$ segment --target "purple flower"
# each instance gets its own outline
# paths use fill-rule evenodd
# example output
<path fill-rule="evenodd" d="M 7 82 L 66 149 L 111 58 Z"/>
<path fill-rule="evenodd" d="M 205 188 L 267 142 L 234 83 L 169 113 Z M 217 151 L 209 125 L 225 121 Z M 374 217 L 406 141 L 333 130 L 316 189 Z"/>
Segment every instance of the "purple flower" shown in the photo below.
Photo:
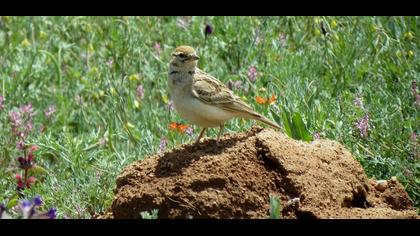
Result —
<path fill-rule="evenodd" d="M 33 108 L 31 103 L 29 103 L 29 104 L 21 106 L 20 108 L 20 112 L 23 114 L 25 114 L 25 113 L 29 115 L 31 118 L 34 115 L 33 110 Z"/>
<path fill-rule="evenodd" d="M 138 98 L 143 99 L 144 97 L 144 89 L 143 85 L 139 85 L 136 90 L 136 94 Z"/>
<path fill-rule="evenodd" d="M 206 24 L 205 27 L 204 31 L 205 37 L 206 37 L 211 34 L 213 33 L 213 29 L 211 25 L 210 24 Z"/>
<path fill-rule="evenodd" d="M 33 200 L 33 201 L 35 205 L 35 206 L 39 206 L 42 205 L 43 201 L 42 203 L 42 200 L 40 196 L 36 196 Z"/>
<path fill-rule="evenodd" d="M 25 146 L 24 141 L 20 139 L 16 144 L 16 148 L 19 150 L 24 150 Z"/>
<path fill-rule="evenodd" d="M 417 141 L 417 135 L 414 131 L 410 136 L 410 141 L 415 142 Z"/>
<path fill-rule="evenodd" d="M 55 219 L 57 216 L 57 209 L 55 208 L 51 208 L 47 213 L 49 219 Z"/>
<path fill-rule="evenodd" d="M 359 95 L 357 95 L 354 101 L 354 105 L 361 108 L 363 105 L 362 97 Z"/>
<path fill-rule="evenodd" d="M 113 66 L 113 60 L 111 57 L 106 63 L 109 68 L 112 68 Z"/>
<path fill-rule="evenodd" d="M 161 46 L 159 42 L 156 42 L 154 46 L 155 53 L 157 57 L 161 57 L 160 56 L 162 52 Z"/>
<path fill-rule="evenodd" d="M 161 138 L 160 141 L 159 147 L 159 151 L 162 152 L 166 149 L 167 141 L 167 139 L 165 138 Z"/>
<path fill-rule="evenodd" d="M 318 132 L 314 132 L 313 135 L 313 139 L 315 140 L 320 139 L 320 133 Z"/>
<path fill-rule="evenodd" d="M 356 127 L 359 129 L 360 135 L 362 138 L 366 138 L 368 136 L 369 122 L 369 116 L 367 113 L 365 116 L 360 119 L 356 122 Z"/>
<path fill-rule="evenodd" d="M 286 42 L 286 34 L 282 32 L 280 32 L 279 35 L 279 41 L 281 46 L 284 46 Z"/>
<path fill-rule="evenodd" d="M 255 66 L 251 66 L 248 70 L 248 77 L 251 82 L 255 82 L 256 80 L 257 75 L 258 71 L 257 73 L 257 68 Z"/>
<path fill-rule="evenodd" d="M 227 82 L 227 86 L 230 90 L 234 90 L 234 89 L 238 90 L 242 89 L 242 81 L 240 80 L 234 81 L 230 80 Z"/>
<path fill-rule="evenodd" d="M 4 107 L 4 97 L 0 95 L 0 112 Z"/>
<path fill-rule="evenodd" d="M 189 136 L 191 137 L 192 136 L 194 131 L 192 127 L 190 125 L 187 129 L 186 127 L 185 133 Z"/>
<path fill-rule="evenodd" d="M 103 137 L 99 140 L 99 144 L 102 146 L 105 146 L 107 142 L 107 139 L 104 137 Z"/>
<path fill-rule="evenodd" d="M 44 113 L 47 118 L 48 119 L 52 117 L 50 116 L 54 115 L 52 114 L 56 112 L 56 107 L 53 105 L 49 107 L 44 111 Z"/>

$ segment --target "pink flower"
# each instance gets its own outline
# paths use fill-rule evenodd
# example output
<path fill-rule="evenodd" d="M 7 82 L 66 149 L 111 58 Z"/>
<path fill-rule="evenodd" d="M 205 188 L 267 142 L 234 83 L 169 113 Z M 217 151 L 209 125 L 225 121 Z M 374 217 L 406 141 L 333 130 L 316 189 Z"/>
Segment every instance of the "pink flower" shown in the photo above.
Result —
<path fill-rule="evenodd" d="M 4 107 L 4 97 L 0 95 L 0 112 Z"/>
<path fill-rule="evenodd" d="M 56 112 L 56 109 L 54 105 L 53 105 L 49 107 L 44 111 L 44 113 L 47 119 L 50 119 L 52 115 Z"/>
<path fill-rule="evenodd" d="M 162 52 L 161 46 L 159 42 L 156 42 L 154 46 L 155 53 L 157 57 L 161 57 L 160 56 Z"/>
<path fill-rule="evenodd" d="M 165 138 L 161 138 L 159 146 L 159 151 L 162 152 L 166 149 L 167 141 L 167 139 Z"/>
<path fill-rule="evenodd" d="M 410 140 L 413 142 L 416 142 L 417 140 L 417 135 L 414 131 L 410 136 Z"/>
<path fill-rule="evenodd" d="M 319 132 L 314 132 L 313 135 L 313 139 L 316 140 L 321 138 L 319 137 L 321 137 Z"/>
<path fill-rule="evenodd" d="M 255 82 L 256 80 L 257 75 L 258 71 L 257 73 L 257 68 L 255 66 L 251 66 L 248 70 L 248 77 L 251 82 Z"/>
<path fill-rule="evenodd" d="M 354 105 L 361 108 L 363 105 L 362 97 L 359 95 L 357 95 L 354 101 Z"/>
<path fill-rule="evenodd" d="M 144 89 L 143 85 L 139 85 L 136 90 L 136 94 L 138 98 L 143 99 L 144 97 Z"/>
<path fill-rule="evenodd" d="M 366 138 L 368 136 L 369 124 L 369 116 L 367 113 L 365 116 L 360 119 L 356 122 L 356 127 L 359 129 L 360 135 L 362 138 Z"/>

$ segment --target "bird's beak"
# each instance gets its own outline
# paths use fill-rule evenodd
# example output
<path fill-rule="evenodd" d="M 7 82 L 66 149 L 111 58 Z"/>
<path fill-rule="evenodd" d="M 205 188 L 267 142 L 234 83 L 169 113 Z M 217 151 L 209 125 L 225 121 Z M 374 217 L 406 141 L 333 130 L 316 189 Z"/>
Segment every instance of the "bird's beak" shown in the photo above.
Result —
<path fill-rule="evenodd" d="M 197 55 L 193 54 L 190 56 L 190 59 L 194 60 L 198 60 L 199 58 Z"/>

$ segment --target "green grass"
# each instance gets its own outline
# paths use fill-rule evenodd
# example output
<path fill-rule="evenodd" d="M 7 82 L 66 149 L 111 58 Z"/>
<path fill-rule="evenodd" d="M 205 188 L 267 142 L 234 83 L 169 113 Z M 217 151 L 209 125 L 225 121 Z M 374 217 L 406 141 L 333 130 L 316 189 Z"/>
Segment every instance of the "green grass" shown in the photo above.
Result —
<path fill-rule="evenodd" d="M 171 52 L 178 45 L 187 44 L 198 48 L 199 66 L 224 82 L 241 79 L 249 91 L 235 90 L 259 111 L 274 120 L 268 108 L 255 102 L 255 96 L 267 97 L 277 95 L 276 106 L 300 114 L 310 133 L 319 132 L 322 138 L 334 139 L 347 146 L 364 167 L 369 176 L 384 179 L 396 176 L 403 183 L 418 209 L 420 205 L 420 161 L 418 141 L 410 141 L 410 134 L 420 132 L 419 108 L 415 106 L 411 86 L 412 81 L 420 82 L 419 53 L 420 17 L 201 17 L 183 18 L 189 25 L 184 29 L 177 25 L 178 17 L 0 17 L 0 95 L 5 96 L 5 106 L 0 112 L 0 202 L 6 202 L 16 191 L 15 173 L 19 171 L 16 159 L 21 153 L 16 148 L 16 141 L 11 133 L 8 112 L 30 102 L 37 113 L 34 118 L 34 128 L 26 142 L 39 146 L 35 161 L 47 172 L 35 174 L 39 181 L 31 188 L 24 191 L 25 198 L 41 195 L 47 207 L 56 206 L 59 218 L 90 218 L 92 213 L 104 211 L 111 205 L 116 175 L 127 165 L 158 151 L 161 137 L 168 139 L 167 149 L 190 141 L 191 137 L 171 131 L 167 128 L 171 121 L 186 123 L 174 112 L 168 111 L 168 94 L 166 89 L 167 67 Z M 238 132 L 250 129 L 254 122 L 237 119 L 227 125 L 226 132 Z M 354 123 L 369 113 L 369 137 L 361 138 Z M 256 66 L 258 73 L 256 83 L 250 82 L 247 76 L 249 66 Z M 136 104 L 136 89 L 139 84 L 144 86 L 145 96 Z M 49 121 L 45 116 L 44 110 L 55 104 L 57 111 Z M 214 32 L 205 38 L 204 27 L 206 22 L 212 25 Z M 363 107 L 356 107 L 353 102 L 358 94 L 363 98 Z M 160 57 L 156 55 L 154 46 L 158 41 L 163 49 Z M 216 137 L 216 131 L 210 131 L 209 136 Z M 283 41 L 279 39 L 280 32 L 286 37 Z M 42 125 L 46 126 L 45 132 L 39 132 Z M 102 146 L 101 140 L 108 140 Z"/>

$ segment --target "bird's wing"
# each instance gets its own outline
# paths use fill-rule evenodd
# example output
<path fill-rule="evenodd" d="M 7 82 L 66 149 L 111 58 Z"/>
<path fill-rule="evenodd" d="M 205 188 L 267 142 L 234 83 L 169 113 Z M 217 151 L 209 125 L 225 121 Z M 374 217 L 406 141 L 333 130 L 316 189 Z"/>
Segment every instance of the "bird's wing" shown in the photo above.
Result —
<path fill-rule="evenodd" d="M 254 110 L 237 96 L 224 84 L 215 78 L 202 71 L 197 69 L 194 76 L 193 87 L 193 93 L 195 97 L 204 103 L 211 105 L 215 105 L 225 110 L 231 111 L 237 113 L 248 113 L 255 114 Z"/>

